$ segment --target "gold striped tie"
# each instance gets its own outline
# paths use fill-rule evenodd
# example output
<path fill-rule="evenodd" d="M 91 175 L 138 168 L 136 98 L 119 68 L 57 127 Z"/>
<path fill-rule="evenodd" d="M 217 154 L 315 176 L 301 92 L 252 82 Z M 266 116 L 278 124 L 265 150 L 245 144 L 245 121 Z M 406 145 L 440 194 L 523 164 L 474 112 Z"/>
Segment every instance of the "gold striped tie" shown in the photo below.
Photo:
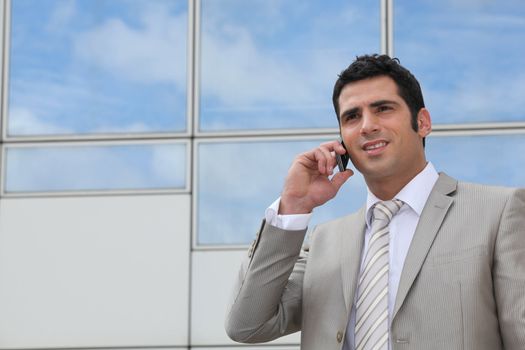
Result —
<path fill-rule="evenodd" d="M 355 350 L 388 350 L 388 299 L 389 255 L 389 224 L 391 219 L 399 210 L 403 204 L 400 200 L 377 202 L 373 209 L 373 221 L 371 227 L 371 234 L 358 285 L 358 298 L 356 303 Z"/>

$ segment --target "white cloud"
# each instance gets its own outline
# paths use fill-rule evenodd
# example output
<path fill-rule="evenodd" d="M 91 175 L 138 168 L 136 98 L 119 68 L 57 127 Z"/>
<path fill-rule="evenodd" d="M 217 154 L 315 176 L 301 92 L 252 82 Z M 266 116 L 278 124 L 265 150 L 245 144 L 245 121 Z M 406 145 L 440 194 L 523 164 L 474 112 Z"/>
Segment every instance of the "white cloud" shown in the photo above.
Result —
<path fill-rule="evenodd" d="M 113 110 L 120 102 L 118 98 L 96 91 L 83 79 L 69 75 L 53 74 L 48 71 L 35 70 L 27 71 L 24 75 L 11 80 L 9 111 L 9 131 L 14 134 L 56 134 L 73 133 L 85 130 L 86 126 L 81 124 L 87 120 L 97 117 L 89 113 L 96 109 L 102 114 L 107 114 L 106 110 Z"/>
<path fill-rule="evenodd" d="M 209 28 L 204 31 L 206 46 L 202 53 L 207 57 L 202 60 L 202 76 L 205 81 L 203 85 L 203 93 L 219 97 L 222 103 L 235 106 L 251 105 L 255 103 L 267 102 L 281 103 L 296 100 L 303 101 L 316 99 L 316 93 L 312 86 L 306 82 L 305 76 L 301 74 L 300 67 L 293 67 L 289 61 L 284 59 L 280 60 L 277 55 L 273 57 L 259 49 L 250 33 L 243 28 L 232 25 L 224 25 L 218 33 L 215 28 Z"/>
<path fill-rule="evenodd" d="M 113 125 L 108 124 L 104 125 L 104 124 L 99 125 L 94 129 L 89 131 L 95 133 L 140 133 L 153 132 L 152 126 L 147 124 L 143 122 L 130 122 L 129 124 Z"/>
<path fill-rule="evenodd" d="M 466 79 L 459 81 L 455 89 L 449 91 L 449 101 L 455 101 L 455 110 L 464 111 L 463 117 L 473 121 L 477 119 L 486 120 L 494 119 L 503 120 L 515 120 L 523 117 L 523 108 L 525 104 L 523 97 L 525 90 L 525 74 L 520 72 L 512 76 L 505 74 L 484 76 L 480 77 L 475 74 L 470 74 Z"/>
<path fill-rule="evenodd" d="M 47 30 L 53 32 L 66 32 L 71 22 L 77 14 L 77 5 L 76 0 L 66 0 L 64 1 L 56 2 L 54 9 L 53 9 L 46 27 Z"/>
<path fill-rule="evenodd" d="M 129 149 L 124 146 L 76 146 L 72 147 L 58 147 L 18 148 L 8 149 L 7 158 L 7 191 L 80 190 L 93 190 L 141 188 L 155 188 L 173 182 L 174 174 L 167 178 L 156 176 L 155 170 L 151 166 L 151 157 L 141 157 L 142 152 L 136 152 L 136 145 Z M 158 147 L 156 145 L 147 147 Z"/>
<path fill-rule="evenodd" d="M 44 74 L 50 72 L 46 71 L 34 70 L 28 77 L 19 77 L 15 80 L 12 80 L 11 93 L 17 99 L 16 101 L 26 106 L 37 108 L 41 111 L 39 114 L 47 116 L 52 115 L 56 115 L 58 111 L 78 110 L 78 107 L 87 100 L 92 103 L 105 104 L 111 104 L 116 102 L 115 98 L 111 96 L 101 94 L 93 90 L 86 79 L 69 74 Z"/>
<path fill-rule="evenodd" d="M 11 135 L 17 135 L 60 134 L 70 133 L 73 131 L 56 123 L 48 122 L 38 116 L 35 111 L 24 108 L 11 108 L 9 111 L 8 134 Z"/>
<path fill-rule="evenodd" d="M 147 85 L 155 83 L 175 84 L 177 88 L 176 95 L 171 98 L 175 101 L 186 100 L 177 94 L 183 95 L 186 88 L 186 32 L 187 14 L 173 15 L 167 5 L 156 5 L 145 1 L 136 7 L 132 2 L 126 10 L 139 14 L 138 25 L 134 27 L 116 16 L 80 34 L 75 30 L 74 21 L 83 16 L 75 0 L 66 0 L 52 9 L 45 29 L 51 32 L 53 40 L 62 43 L 55 55 L 58 62 L 41 65 L 39 51 L 26 50 L 18 60 L 31 58 L 35 61 L 12 75 L 10 83 L 10 130 L 22 134 L 78 133 L 91 132 L 148 132 L 153 128 L 146 119 L 138 121 L 137 109 L 130 104 L 129 93 L 134 94 L 140 89 L 160 89 Z M 122 83 L 130 81 L 137 83 L 124 88 Z M 175 102 L 169 102 L 167 109 Z M 66 51 L 72 46 L 73 52 Z M 108 73 L 117 79 L 108 77 Z M 146 101 L 153 104 L 158 101 Z"/>
<path fill-rule="evenodd" d="M 201 30 L 201 93 L 206 102 L 205 109 L 212 109 L 217 106 L 230 108 L 236 111 L 255 106 L 265 116 L 275 114 L 276 108 L 282 116 L 282 110 L 295 106 L 300 106 L 311 111 L 312 106 L 324 105 L 323 114 L 330 105 L 331 90 L 339 72 L 347 66 L 354 55 L 364 52 L 355 52 L 356 48 L 363 50 L 374 47 L 370 40 L 374 33 L 369 27 L 370 19 L 363 16 L 362 12 L 353 5 L 337 6 L 323 6 L 316 9 L 314 5 L 295 4 L 281 8 L 269 0 L 267 8 L 256 2 L 251 11 L 232 9 L 226 4 L 222 10 L 214 7 L 203 14 Z M 303 18 L 309 18 L 309 24 L 297 29 L 292 25 Z M 241 15 L 250 16 L 257 11 L 257 20 L 250 21 Z M 305 113 L 304 119 L 314 118 L 319 119 L 319 115 Z M 229 10 L 235 13 L 229 16 L 223 13 Z M 265 113 L 264 109 L 274 109 L 273 113 Z M 350 27 L 355 27 L 351 33 L 345 34 Z M 271 121 L 266 119 L 266 125 L 272 125 Z M 250 120 L 250 126 L 254 126 L 254 121 Z M 261 31 L 261 26 L 267 30 Z M 282 26 L 281 19 L 286 25 Z"/>
<path fill-rule="evenodd" d="M 187 30 L 186 13 L 178 15 L 169 15 L 167 9 L 155 8 L 150 8 L 141 13 L 140 21 L 144 24 L 139 28 L 135 28 L 118 18 L 109 19 L 99 26 L 77 35 L 74 44 L 74 52 L 82 61 L 115 75 L 122 79 L 144 83 L 176 83 L 179 88 L 184 89 L 186 85 L 186 36 Z"/>
<path fill-rule="evenodd" d="M 175 145 L 172 144 L 168 145 L 156 145 L 153 149 L 153 154 L 151 162 L 152 172 L 156 178 L 168 183 L 174 183 L 178 185 L 184 184 L 186 180 L 186 149 L 183 144 L 177 144 Z"/>

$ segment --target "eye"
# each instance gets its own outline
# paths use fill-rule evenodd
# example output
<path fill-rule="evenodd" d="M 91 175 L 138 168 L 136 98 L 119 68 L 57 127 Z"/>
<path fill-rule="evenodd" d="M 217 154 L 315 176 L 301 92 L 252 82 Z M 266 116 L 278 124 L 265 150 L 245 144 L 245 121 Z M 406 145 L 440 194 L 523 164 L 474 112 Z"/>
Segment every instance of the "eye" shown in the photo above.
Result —
<path fill-rule="evenodd" d="M 345 113 L 342 117 L 343 121 L 347 122 L 352 121 L 358 118 L 359 116 L 359 114 L 355 112 L 351 112 L 353 113 Z"/>
<path fill-rule="evenodd" d="M 380 105 L 382 106 L 378 106 L 377 111 L 379 112 L 383 112 L 392 110 L 392 107 L 388 105 Z"/>

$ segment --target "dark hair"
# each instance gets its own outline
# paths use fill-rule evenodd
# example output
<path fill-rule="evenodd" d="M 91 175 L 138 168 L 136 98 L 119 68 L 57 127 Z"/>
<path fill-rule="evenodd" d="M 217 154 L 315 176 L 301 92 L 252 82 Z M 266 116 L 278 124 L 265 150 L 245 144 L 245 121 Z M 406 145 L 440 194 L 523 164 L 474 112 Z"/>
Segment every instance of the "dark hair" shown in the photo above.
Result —
<path fill-rule="evenodd" d="M 355 61 L 349 67 L 342 71 L 334 86 L 333 95 L 333 103 L 337 118 L 339 121 L 339 97 L 344 86 L 349 83 L 379 76 L 387 76 L 393 79 L 397 86 L 399 94 L 408 106 L 411 113 L 411 122 L 413 130 L 418 131 L 417 115 L 421 108 L 425 108 L 422 92 L 419 84 L 416 78 L 405 68 L 400 63 L 399 59 L 390 57 L 387 55 L 367 55 L 357 56 Z"/>

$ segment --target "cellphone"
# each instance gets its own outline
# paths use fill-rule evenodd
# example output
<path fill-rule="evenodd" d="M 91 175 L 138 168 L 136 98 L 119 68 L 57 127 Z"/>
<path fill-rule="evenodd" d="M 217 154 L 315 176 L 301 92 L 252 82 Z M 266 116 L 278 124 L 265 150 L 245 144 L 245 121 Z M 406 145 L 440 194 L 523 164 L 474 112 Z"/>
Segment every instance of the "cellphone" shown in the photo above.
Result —
<path fill-rule="evenodd" d="M 346 170 L 349 160 L 349 156 L 348 152 L 342 155 L 336 153 L 336 161 L 340 172 L 344 172 Z M 341 140 L 341 144 L 346 150 L 346 147 L 343 141 Z"/>

